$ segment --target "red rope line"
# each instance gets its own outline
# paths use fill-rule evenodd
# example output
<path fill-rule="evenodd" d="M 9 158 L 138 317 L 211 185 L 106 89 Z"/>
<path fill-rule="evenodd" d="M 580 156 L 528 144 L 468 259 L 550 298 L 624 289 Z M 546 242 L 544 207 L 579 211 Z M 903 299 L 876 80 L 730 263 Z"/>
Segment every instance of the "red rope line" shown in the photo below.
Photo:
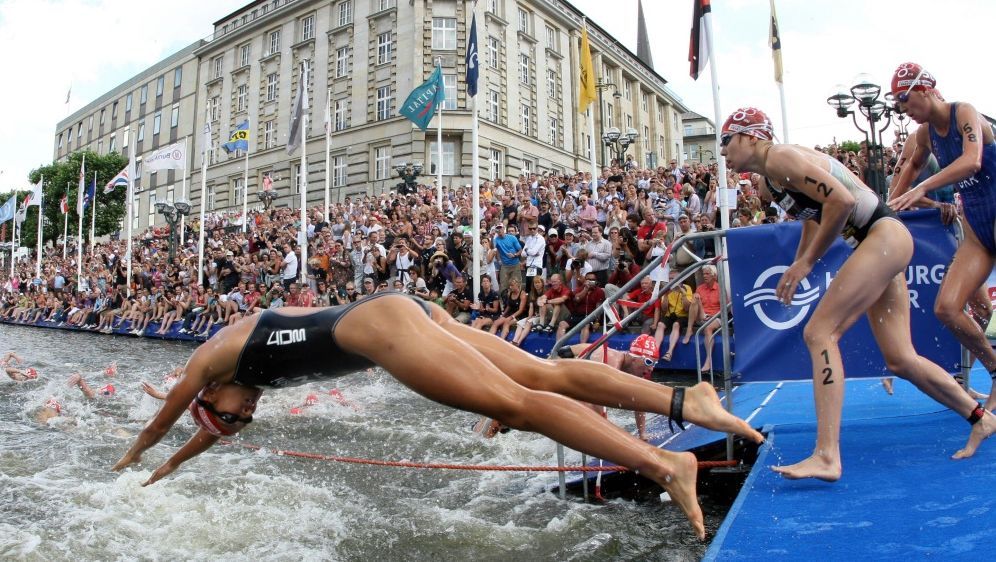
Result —
<path fill-rule="evenodd" d="M 486 465 L 477 465 L 450 463 L 427 463 L 408 461 L 391 461 L 312 453 L 275 449 L 271 451 L 279 456 L 283 456 L 325 461 L 378 466 L 424 469 L 462 470 L 475 471 L 543 472 L 626 472 L 630 470 L 626 467 L 620 466 L 604 466 L 600 467 L 574 466 L 559 467 L 555 466 Z M 736 459 L 728 461 L 698 461 L 698 468 L 728 467 L 740 464 Z M 258 445 L 221 440 L 221 444 L 237 446 L 252 450 L 262 450 L 267 448 Z"/>

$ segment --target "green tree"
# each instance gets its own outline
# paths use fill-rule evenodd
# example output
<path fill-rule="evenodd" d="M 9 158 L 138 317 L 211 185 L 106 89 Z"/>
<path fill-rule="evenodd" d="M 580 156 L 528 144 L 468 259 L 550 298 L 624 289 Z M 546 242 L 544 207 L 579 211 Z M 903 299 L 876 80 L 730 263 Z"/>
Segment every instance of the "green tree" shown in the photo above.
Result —
<path fill-rule="evenodd" d="M 62 197 L 68 194 L 67 202 L 69 207 L 69 235 L 75 235 L 78 227 L 77 201 L 78 196 L 80 167 L 84 151 L 71 154 L 66 160 L 39 167 L 29 173 L 29 181 L 33 184 L 43 178 L 44 182 L 43 191 L 43 241 L 50 240 L 54 241 L 62 235 L 64 220 L 60 207 Z M 100 156 L 93 152 L 86 151 L 85 174 L 85 189 L 88 189 L 96 174 L 96 219 L 94 229 L 96 238 L 119 230 L 119 225 L 125 213 L 126 188 L 118 188 L 109 194 L 102 193 L 104 185 L 126 166 L 128 158 L 115 152 Z M 37 209 L 32 207 L 28 212 L 22 227 L 21 245 L 34 248 L 37 234 Z M 83 231 L 84 238 L 88 244 L 92 204 L 84 212 Z M 20 200 L 26 191 L 19 193 Z"/>
<path fill-rule="evenodd" d="M 840 143 L 839 148 L 840 150 L 854 153 L 858 153 L 860 150 L 860 143 L 857 141 L 849 140 L 845 140 Z"/>

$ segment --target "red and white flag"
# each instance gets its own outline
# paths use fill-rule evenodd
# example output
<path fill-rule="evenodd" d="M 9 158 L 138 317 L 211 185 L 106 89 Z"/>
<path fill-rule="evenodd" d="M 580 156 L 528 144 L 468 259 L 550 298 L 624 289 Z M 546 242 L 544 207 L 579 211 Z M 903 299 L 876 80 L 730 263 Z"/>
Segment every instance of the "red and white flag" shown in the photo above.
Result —
<path fill-rule="evenodd" d="M 693 80 L 697 80 L 708 64 L 710 46 L 705 31 L 705 26 L 703 20 L 706 15 L 711 12 L 710 0 L 694 0 L 692 28 L 690 37 L 689 54 L 688 58 L 690 65 L 690 75 Z"/>
<path fill-rule="evenodd" d="M 62 214 L 67 214 L 69 211 L 68 199 L 68 195 L 63 195 L 60 201 L 60 210 Z"/>

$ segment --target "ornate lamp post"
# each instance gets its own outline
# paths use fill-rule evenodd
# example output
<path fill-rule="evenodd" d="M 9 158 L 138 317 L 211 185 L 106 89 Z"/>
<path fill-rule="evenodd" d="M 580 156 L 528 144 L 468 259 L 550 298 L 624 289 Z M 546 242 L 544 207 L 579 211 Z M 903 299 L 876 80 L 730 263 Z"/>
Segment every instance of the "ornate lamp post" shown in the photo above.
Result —
<path fill-rule="evenodd" d="M 835 110 L 838 117 L 845 118 L 850 115 L 856 128 L 865 135 L 868 152 L 868 171 L 865 180 L 869 186 L 884 198 L 888 187 L 885 183 L 885 176 L 881 135 L 890 125 L 892 116 L 899 113 L 893 106 L 878 99 L 881 93 L 881 87 L 874 83 L 869 74 L 861 73 L 855 79 L 855 84 L 848 89 L 842 85 L 835 86 L 835 93 L 828 97 L 827 102 Z M 868 122 L 867 129 L 862 127 L 856 119 L 859 112 Z M 857 102 L 857 111 L 848 109 Z M 885 122 L 883 126 L 877 126 L 881 122 Z"/>
<path fill-rule="evenodd" d="M 175 259 L 177 227 L 179 225 L 181 218 L 190 215 L 191 206 L 190 203 L 184 200 L 178 200 L 172 203 L 165 201 L 160 201 L 155 204 L 156 211 L 163 215 L 170 228 L 169 239 L 169 258 L 171 262 Z"/>
<path fill-rule="evenodd" d="M 603 100 L 602 91 L 613 87 L 613 98 L 617 100 L 621 99 L 622 95 L 618 90 L 615 90 L 616 86 L 614 83 L 605 81 L 600 77 L 596 82 L 595 87 L 598 93 L 599 105 L 599 125 L 603 133 L 603 139 L 605 135 L 604 105 Z M 603 166 L 605 166 L 606 158 L 605 146 L 603 146 L 601 153 L 601 161 Z"/>
<path fill-rule="evenodd" d="M 279 197 L 278 193 L 274 190 L 272 186 L 274 179 L 269 174 L 265 174 L 262 183 L 263 185 L 263 189 L 257 192 L 257 197 L 264 205 L 264 211 L 268 211 L 275 199 Z"/>
<path fill-rule="evenodd" d="M 604 146 L 609 148 L 615 153 L 615 157 L 621 167 L 624 164 L 625 154 L 629 146 L 635 143 L 638 138 L 638 132 L 633 128 L 627 129 L 626 133 L 622 134 L 618 128 L 612 127 L 603 134 L 602 138 Z"/>
<path fill-rule="evenodd" d="M 406 195 L 412 194 L 416 192 L 417 178 L 423 173 L 423 164 L 419 162 L 410 163 L 406 162 L 400 162 L 393 167 L 403 181 L 397 187 L 399 194 Z M 442 166 L 441 162 L 436 165 Z"/>

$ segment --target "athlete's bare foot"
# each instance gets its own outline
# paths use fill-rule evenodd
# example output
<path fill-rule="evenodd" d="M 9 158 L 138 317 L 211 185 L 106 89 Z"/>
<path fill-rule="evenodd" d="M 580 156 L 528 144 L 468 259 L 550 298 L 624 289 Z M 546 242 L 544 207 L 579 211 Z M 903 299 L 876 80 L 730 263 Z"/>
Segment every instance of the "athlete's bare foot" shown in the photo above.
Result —
<path fill-rule="evenodd" d="M 690 342 L 691 334 L 692 333 L 686 333 L 682 339 L 681 343 L 683 344 L 687 344 Z"/>
<path fill-rule="evenodd" d="M 802 461 L 793 465 L 783 466 L 772 466 L 772 470 L 780 474 L 787 479 L 796 479 L 815 478 L 829 482 L 834 482 L 840 479 L 842 471 L 839 455 L 831 458 L 818 452 Z"/>
<path fill-rule="evenodd" d="M 892 377 L 886 377 L 882 379 L 882 384 L 884 388 L 888 395 L 892 396 L 894 394 L 893 379 Z"/>
<path fill-rule="evenodd" d="M 724 408 L 714 388 L 708 382 L 702 382 L 694 386 L 686 389 L 683 410 L 684 419 L 699 426 L 718 431 L 732 433 L 739 435 L 757 443 L 761 443 L 765 440 L 762 435 L 743 420 L 733 415 Z"/>
<path fill-rule="evenodd" d="M 696 486 L 698 467 L 696 457 L 691 453 L 674 453 L 657 449 L 657 453 L 670 468 L 671 473 L 665 476 L 653 477 L 668 493 L 672 500 L 682 509 L 689 521 L 697 537 L 701 540 L 705 540 L 705 533 L 703 513 L 697 499 Z"/>
<path fill-rule="evenodd" d="M 996 430 L 996 417 L 988 409 L 984 414 L 982 419 L 973 425 L 968 440 L 965 447 L 955 453 L 952 457 L 954 459 L 962 459 L 970 457 L 974 454 L 981 442 L 991 436 Z"/>

